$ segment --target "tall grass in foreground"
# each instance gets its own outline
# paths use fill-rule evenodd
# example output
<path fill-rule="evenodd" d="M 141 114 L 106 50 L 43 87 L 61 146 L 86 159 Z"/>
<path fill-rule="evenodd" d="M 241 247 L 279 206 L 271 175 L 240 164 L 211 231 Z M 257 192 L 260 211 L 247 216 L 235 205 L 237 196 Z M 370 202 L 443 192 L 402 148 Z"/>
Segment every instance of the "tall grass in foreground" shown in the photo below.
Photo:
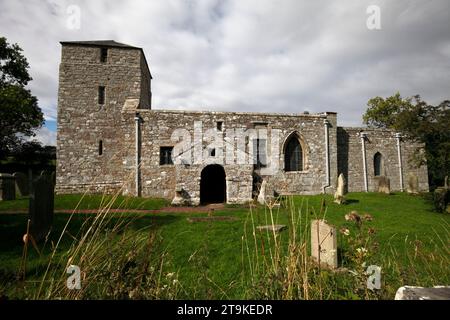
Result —
<path fill-rule="evenodd" d="M 437 234 L 439 241 L 430 239 L 428 247 L 423 249 L 421 241 L 405 239 L 406 263 L 399 262 L 405 260 L 389 242 L 381 248 L 375 237 L 377 231 L 369 225 L 373 218 L 369 214 L 361 215 L 354 211 L 344 216 L 347 223 L 338 230 L 338 252 L 339 268 L 334 270 L 319 265 L 311 257 L 310 252 L 311 240 L 310 225 L 312 219 L 326 219 L 327 209 L 324 200 L 318 213 L 303 200 L 299 208 L 294 205 L 293 197 L 281 200 L 281 206 L 275 204 L 280 203 L 280 199 L 263 207 L 252 206 L 245 224 L 242 244 L 243 282 L 247 289 L 245 298 L 256 299 L 393 299 L 398 288 L 404 285 L 431 286 L 436 285 L 446 285 L 450 283 L 448 268 L 450 260 L 449 243 L 450 238 L 448 224 L 443 226 L 447 232 L 444 239 Z M 367 289 L 368 275 L 366 271 L 369 265 L 381 266 L 381 289 Z M 274 231 L 258 231 L 256 225 L 276 225 L 281 214 L 288 214 L 288 230 L 278 233 Z"/>
<path fill-rule="evenodd" d="M 235 276 L 232 282 L 218 282 L 213 265 L 214 247 L 209 242 L 215 236 L 214 222 L 209 222 L 206 228 L 193 229 L 202 231 L 197 245 L 191 248 L 188 259 L 173 261 L 167 249 L 173 238 L 163 239 L 157 229 L 150 226 L 138 229 L 137 216 L 113 213 L 112 206 L 127 209 L 128 204 L 125 199 L 118 206 L 117 199 L 120 189 L 115 195 L 103 197 L 96 214 L 86 215 L 81 228 L 73 234 L 69 231 L 75 213 L 71 214 L 56 242 L 47 241 L 41 251 L 51 254 L 40 257 L 45 263 L 44 269 L 37 270 L 38 280 L 33 282 L 31 272 L 13 296 L 34 299 L 225 299 L 229 297 L 247 299 L 393 299 L 397 289 L 404 285 L 430 286 L 450 284 L 449 226 L 444 220 L 441 226 L 445 232 L 433 232 L 428 238 L 406 238 L 400 243 L 379 236 L 384 230 L 375 230 L 372 225 L 372 216 L 354 211 L 345 215 L 345 223 L 338 228 L 338 246 L 339 268 L 335 271 L 319 265 L 310 258 L 311 234 L 310 227 L 312 219 L 327 219 L 328 209 L 324 200 L 318 210 L 308 204 L 307 198 L 303 198 L 300 204 L 296 205 L 293 197 L 277 200 L 281 207 L 269 202 L 266 206 L 251 205 L 237 237 L 242 234 L 241 252 L 234 252 L 230 261 L 242 262 L 241 277 Z M 372 291 L 367 288 L 367 268 L 371 264 L 382 268 L 381 289 Z M 71 290 L 67 288 L 67 268 L 71 265 L 77 265 L 81 271 L 81 290 Z M 260 225 L 274 225 L 281 222 L 288 225 L 287 230 L 277 233 L 273 231 L 259 231 L 256 227 Z M 239 248 L 239 239 L 233 238 L 235 242 Z M 185 263 L 189 268 L 180 268 Z"/>
<path fill-rule="evenodd" d="M 150 226 L 139 230 L 132 228 L 134 217 L 110 212 L 112 206 L 116 201 L 120 191 L 111 198 L 105 195 L 97 212 L 88 216 L 77 234 L 73 235 L 67 230 L 77 208 L 72 213 L 58 239 L 56 244 L 52 243 L 52 248 L 46 269 L 42 277 L 36 284 L 31 298 L 38 299 L 175 299 L 180 288 L 176 273 L 166 271 L 168 255 L 162 248 L 161 239 L 155 230 Z M 79 267 L 81 272 L 81 289 L 68 289 L 67 280 L 70 275 L 65 272 L 70 265 L 75 265 Z M 62 252 L 58 248 L 63 238 L 69 238 L 73 239 L 68 249 Z M 125 202 L 118 207 L 123 207 Z"/>

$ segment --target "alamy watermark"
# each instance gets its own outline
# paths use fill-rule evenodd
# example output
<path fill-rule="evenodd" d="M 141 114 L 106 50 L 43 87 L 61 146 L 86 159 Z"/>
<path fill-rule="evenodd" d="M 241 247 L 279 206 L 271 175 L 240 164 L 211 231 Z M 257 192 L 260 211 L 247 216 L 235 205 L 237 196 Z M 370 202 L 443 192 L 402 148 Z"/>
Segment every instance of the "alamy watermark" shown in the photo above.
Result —
<path fill-rule="evenodd" d="M 75 265 L 71 265 L 67 268 L 66 273 L 71 275 L 67 278 L 66 284 L 67 288 L 71 290 L 75 290 L 73 289 L 80 290 L 81 288 L 81 272 L 79 267 Z"/>
<path fill-rule="evenodd" d="M 275 174 L 279 168 L 280 139 L 281 129 L 273 129 L 269 130 L 265 128 L 252 129 L 236 128 L 230 128 L 224 131 L 213 128 L 203 130 L 203 125 L 202 121 L 194 121 L 193 135 L 187 129 L 181 128 L 174 130 L 171 136 L 171 140 L 174 144 L 173 150 L 171 156 L 174 164 L 182 165 L 203 164 L 238 165 L 257 165 L 264 169 L 266 174 L 271 175 Z"/>
<path fill-rule="evenodd" d="M 381 267 L 375 265 L 371 265 L 367 268 L 366 273 L 367 276 L 368 274 L 367 283 L 367 288 L 371 290 L 377 289 L 378 291 L 381 287 Z"/>
<path fill-rule="evenodd" d="M 66 27 L 70 30 L 79 30 L 81 27 L 81 8 L 77 5 L 72 4 L 67 7 L 66 12 L 67 17 L 66 22 Z"/>
<path fill-rule="evenodd" d="M 366 25 L 369 30 L 380 30 L 381 28 L 381 10 L 379 6 L 375 5 L 369 5 L 366 9 L 366 13 L 370 16 L 368 16 L 366 21 Z"/>

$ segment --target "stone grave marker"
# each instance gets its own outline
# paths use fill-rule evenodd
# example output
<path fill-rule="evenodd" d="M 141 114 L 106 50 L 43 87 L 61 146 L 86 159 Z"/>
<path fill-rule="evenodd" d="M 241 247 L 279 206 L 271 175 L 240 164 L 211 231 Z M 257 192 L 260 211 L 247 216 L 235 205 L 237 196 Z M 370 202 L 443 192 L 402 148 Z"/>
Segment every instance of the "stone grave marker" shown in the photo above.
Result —
<path fill-rule="evenodd" d="M 337 249 L 337 239 L 336 228 L 330 225 L 324 220 L 311 220 L 311 254 L 314 260 L 321 263 L 319 265 L 324 265 L 333 269 L 338 268 Z"/>
<path fill-rule="evenodd" d="M 176 206 L 182 206 L 186 204 L 185 201 L 186 203 L 184 196 L 184 190 L 182 187 L 178 186 L 175 189 L 175 196 L 172 201 L 171 204 L 171 205 Z"/>
<path fill-rule="evenodd" d="M 50 176 L 42 175 L 33 181 L 33 189 L 30 196 L 29 211 L 29 218 L 31 221 L 30 232 L 36 242 L 42 240 L 50 230 L 53 221 L 54 205 L 54 186 Z"/>
<path fill-rule="evenodd" d="M 13 175 L 4 173 L 0 173 L 0 200 L 15 200 L 15 180 Z"/>
<path fill-rule="evenodd" d="M 344 177 L 342 173 L 338 176 L 337 185 L 336 191 L 334 195 L 334 202 L 340 204 L 346 203 L 345 202 L 345 186 L 346 182 Z"/>
<path fill-rule="evenodd" d="M 28 196 L 30 192 L 29 187 L 29 180 L 27 175 L 21 172 L 15 172 L 13 175 L 15 179 L 15 183 L 16 193 L 17 194 L 21 196 Z"/>
<path fill-rule="evenodd" d="M 379 177 L 378 178 L 378 192 L 388 194 L 390 194 L 390 179 L 385 176 L 381 176 Z"/>
<path fill-rule="evenodd" d="M 285 225 L 265 225 L 263 226 L 256 226 L 257 230 L 262 231 L 268 231 L 278 233 L 286 229 L 288 227 Z"/>
<path fill-rule="evenodd" d="M 411 194 L 418 194 L 419 192 L 419 183 L 418 178 L 416 175 L 412 174 L 408 176 L 408 181 L 407 192 Z"/>
<path fill-rule="evenodd" d="M 428 287 L 406 286 L 401 286 L 397 291 L 395 296 L 395 300 L 450 300 L 450 286 L 440 286 Z"/>
<path fill-rule="evenodd" d="M 257 201 L 262 205 L 264 205 L 266 202 L 265 198 L 266 184 L 267 184 L 266 180 L 263 180 L 260 186 L 259 195 L 258 193 Z"/>
<path fill-rule="evenodd" d="M 55 185 L 56 185 L 56 173 L 57 172 L 53 171 L 50 176 L 51 178 L 52 183 Z"/>

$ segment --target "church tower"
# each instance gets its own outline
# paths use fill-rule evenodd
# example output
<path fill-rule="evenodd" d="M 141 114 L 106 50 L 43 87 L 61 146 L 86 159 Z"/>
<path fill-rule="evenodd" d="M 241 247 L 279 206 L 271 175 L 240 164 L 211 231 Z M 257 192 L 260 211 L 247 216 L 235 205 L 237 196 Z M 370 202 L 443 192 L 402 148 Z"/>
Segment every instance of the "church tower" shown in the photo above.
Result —
<path fill-rule="evenodd" d="M 142 49 L 113 41 L 79 41 L 61 42 L 62 52 L 59 70 L 57 148 L 57 180 L 56 191 L 60 193 L 80 192 L 80 185 L 92 192 L 98 192 L 118 190 L 122 184 L 123 156 L 129 146 L 124 145 L 123 109 L 151 109 L 151 74 Z"/>

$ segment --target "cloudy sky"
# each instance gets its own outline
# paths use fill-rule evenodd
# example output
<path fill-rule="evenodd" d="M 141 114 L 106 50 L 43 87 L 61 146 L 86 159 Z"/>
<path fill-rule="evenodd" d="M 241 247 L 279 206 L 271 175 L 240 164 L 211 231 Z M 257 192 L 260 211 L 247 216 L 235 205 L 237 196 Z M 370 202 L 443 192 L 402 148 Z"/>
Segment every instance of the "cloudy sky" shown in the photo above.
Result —
<path fill-rule="evenodd" d="M 311 1 L 289 0 L 272 1 L 256 0 L 141 0 L 118 1 L 0 0 L 0 35 L 21 46 L 30 63 L 33 80 L 29 85 L 45 114 L 46 126 L 38 134 L 39 139 L 48 144 L 55 144 L 57 90 L 61 40 L 94 40 L 111 39 L 143 48 L 153 76 L 153 108 L 203 110 L 291 112 L 312 112 L 337 111 L 339 125 L 361 125 L 361 115 L 365 110 L 368 99 L 375 96 L 389 96 L 399 90 L 403 97 L 419 94 L 429 103 L 434 104 L 450 97 L 450 0 L 417 1 L 397 0 L 386 1 L 372 0 Z M 373 29 L 377 15 L 369 5 L 376 5 L 380 10 L 380 29 Z"/>

